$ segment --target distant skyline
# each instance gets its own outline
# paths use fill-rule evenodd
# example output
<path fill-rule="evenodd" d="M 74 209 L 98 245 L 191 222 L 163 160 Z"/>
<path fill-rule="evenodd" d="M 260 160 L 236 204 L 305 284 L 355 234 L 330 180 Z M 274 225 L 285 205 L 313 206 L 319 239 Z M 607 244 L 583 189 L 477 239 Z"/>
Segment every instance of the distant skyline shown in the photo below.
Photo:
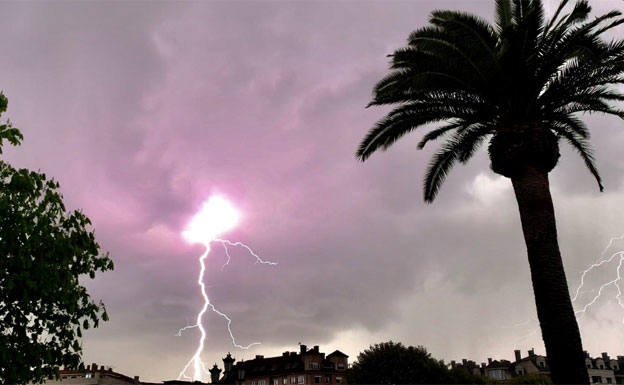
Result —
<path fill-rule="evenodd" d="M 240 343 L 263 342 L 245 352 L 232 347 L 223 319 L 207 314 L 205 362 L 211 366 L 229 352 L 239 360 L 297 349 L 297 343 L 345 352 L 353 363 L 358 352 L 375 343 L 390 340 L 425 346 L 434 357 L 447 360 L 501 358 L 513 359 L 513 349 L 544 351 L 537 323 L 525 247 L 510 182 L 490 172 L 485 150 L 469 165 L 454 168 L 435 203 L 428 205 L 422 201 L 422 178 L 434 146 L 417 152 L 418 132 L 362 165 L 353 156 L 361 138 L 386 109 L 366 108 L 374 84 L 387 72 L 388 54 L 404 45 L 409 32 L 425 24 L 430 11 L 438 8 L 461 9 L 493 19 L 494 1 L 423 1 L 308 2 L 1 2 L 3 54 L 0 58 L 0 88 L 10 100 L 6 116 L 24 133 L 24 144 L 0 156 L 17 167 L 37 168 L 58 180 L 69 208 L 82 210 L 92 219 L 98 241 L 114 260 L 116 270 L 85 281 L 93 298 L 105 301 L 111 320 L 84 335 L 84 359 L 151 382 L 175 378 L 196 348 L 196 330 L 176 337 L 178 329 L 192 322 L 202 301 L 196 286 L 200 246 L 190 246 L 181 237 L 182 228 L 211 193 L 229 196 L 242 213 L 241 224 L 226 237 L 246 242 L 267 259 L 280 263 L 274 267 L 259 266 L 241 250 L 233 250 L 231 265 L 221 270 L 225 257 L 217 247 L 209 259 L 206 284 L 213 302 L 233 317 L 232 327 Z M 581 271 L 599 257 L 610 238 L 624 234 L 624 123 L 612 118 L 586 116 L 606 190 L 600 194 L 581 160 L 565 145 L 559 165 L 551 175 L 561 248 L 571 290 L 578 286 Z M 593 355 L 606 351 L 613 356 L 624 354 L 624 311 L 615 304 L 613 288 L 579 323 L 585 348 Z M 591 0 L 595 13 L 624 8 L 620 0 Z M 615 272 L 606 271 L 586 279 L 591 288 Z M 550 11 L 558 1 L 545 1 Z M 624 249 L 624 239 L 613 246 Z"/>

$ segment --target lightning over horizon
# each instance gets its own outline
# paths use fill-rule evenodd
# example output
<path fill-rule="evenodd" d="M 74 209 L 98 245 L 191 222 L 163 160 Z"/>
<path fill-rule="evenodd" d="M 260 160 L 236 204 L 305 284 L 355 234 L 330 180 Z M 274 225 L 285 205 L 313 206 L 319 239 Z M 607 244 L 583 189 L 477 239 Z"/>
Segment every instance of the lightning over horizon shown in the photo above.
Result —
<path fill-rule="evenodd" d="M 210 244 L 214 242 L 220 243 L 224 248 L 227 259 L 221 270 L 230 263 L 231 257 L 228 246 L 241 247 L 247 250 L 249 254 L 256 259 L 256 264 L 276 265 L 278 263 L 264 260 L 247 245 L 241 242 L 234 242 L 216 237 L 233 228 L 238 222 L 239 215 L 230 202 L 221 197 L 215 196 L 206 201 L 199 213 L 195 215 L 183 233 L 183 238 L 192 243 L 202 243 L 205 247 L 205 251 L 199 256 L 200 271 L 197 281 L 204 303 L 197 315 L 195 324 L 186 326 L 178 330 L 175 336 L 181 336 L 183 331 L 197 327 L 200 331 L 199 342 L 194 354 L 179 373 L 178 379 L 185 378 L 195 381 L 201 381 L 202 375 L 208 372 L 201 358 L 207 335 L 202 323 L 204 314 L 210 310 L 226 320 L 227 328 L 233 346 L 245 350 L 261 343 L 255 342 L 243 346 L 237 342 L 231 328 L 232 320 L 229 316 L 215 307 L 211 302 L 207 293 L 204 278 L 206 268 L 205 261 L 211 250 Z M 187 373 L 192 364 L 193 370 L 192 378 Z"/>
<path fill-rule="evenodd" d="M 574 304 L 580 301 L 580 297 L 584 294 L 597 292 L 592 298 L 581 307 L 574 312 L 578 320 L 581 320 L 590 308 L 597 303 L 600 298 L 604 295 L 606 289 L 612 286 L 616 290 L 615 301 L 624 311 L 624 302 L 622 281 L 624 281 L 624 250 L 617 251 L 605 257 L 605 255 L 614 245 L 618 241 L 624 240 L 624 234 L 611 238 L 595 262 L 580 273 L 580 282 L 575 291 L 571 299 L 572 303 Z M 615 270 L 615 278 L 604 282 L 596 289 L 582 290 L 586 285 L 586 280 L 589 274 L 600 268 L 607 267 L 615 264 L 615 260 L 617 263 Z M 539 327 L 533 328 L 531 332 L 515 340 L 514 346 L 539 332 Z M 537 318 L 531 318 L 523 322 L 512 325 L 506 328 L 516 328 L 539 322 Z M 624 315 L 621 322 L 624 324 Z"/>
<path fill-rule="evenodd" d="M 589 290 L 588 292 L 594 292 L 597 290 L 597 294 L 579 310 L 575 311 L 576 315 L 584 316 L 589 308 L 597 302 L 607 287 L 612 286 L 616 289 L 617 293 L 615 297 L 617 303 L 624 311 L 624 302 L 622 298 L 622 289 L 621 285 L 622 277 L 622 268 L 624 265 L 624 250 L 621 250 L 614 253 L 607 257 L 604 256 L 617 240 L 624 240 L 624 235 L 611 238 L 607 245 L 596 262 L 591 265 L 581 273 L 580 283 L 576 290 L 572 300 L 573 303 L 577 301 L 582 293 L 582 290 L 585 284 L 585 279 L 588 274 L 597 269 L 603 266 L 609 266 L 614 261 L 618 261 L 617 267 L 615 269 L 615 278 L 602 284 L 598 289 Z M 624 316 L 622 322 L 624 325 Z"/>

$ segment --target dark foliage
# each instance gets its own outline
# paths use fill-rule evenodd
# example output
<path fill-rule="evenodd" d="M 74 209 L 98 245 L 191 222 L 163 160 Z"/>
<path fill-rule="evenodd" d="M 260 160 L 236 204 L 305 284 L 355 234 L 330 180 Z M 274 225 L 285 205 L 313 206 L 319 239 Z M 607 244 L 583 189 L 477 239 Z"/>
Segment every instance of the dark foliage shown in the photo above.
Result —
<path fill-rule="evenodd" d="M 450 383 L 461 384 L 469 384 L 484 383 L 483 378 L 471 375 L 464 371 L 456 369 L 450 371 L 444 363 L 431 357 L 424 347 L 405 346 L 400 343 L 389 341 L 372 346 L 360 353 L 350 369 L 348 382 L 355 384 L 446 384 Z"/>
<path fill-rule="evenodd" d="M 23 169 L 16 169 L 0 160 L 0 383 L 19 384 L 38 382 L 55 375 L 57 367 L 78 367 L 81 362 L 81 349 L 80 339 L 82 330 L 97 326 L 100 319 L 106 321 L 108 317 L 103 304 L 93 302 L 86 290 L 79 282 L 79 277 L 86 275 L 93 279 L 97 271 L 106 271 L 114 267 L 107 254 L 100 254 L 100 249 L 90 228 L 91 223 L 85 215 L 78 211 L 68 212 L 64 206 L 57 182 L 47 178 L 44 174 Z M 8 122 L 0 127 L 0 146 L 5 138 L 10 144 L 19 145 L 22 139 L 21 133 Z M 0 93 L 0 114 L 7 110 L 7 98 Z"/>

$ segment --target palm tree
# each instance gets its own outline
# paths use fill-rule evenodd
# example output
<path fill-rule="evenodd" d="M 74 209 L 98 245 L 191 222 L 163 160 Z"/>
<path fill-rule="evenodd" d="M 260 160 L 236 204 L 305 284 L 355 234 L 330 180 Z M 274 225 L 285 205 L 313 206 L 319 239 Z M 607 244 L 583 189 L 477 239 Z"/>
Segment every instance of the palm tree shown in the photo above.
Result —
<path fill-rule="evenodd" d="M 386 149 L 402 136 L 421 126 L 437 123 L 443 124 L 427 132 L 418 145 L 419 150 L 429 141 L 444 138 L 441 149 L 433 156 L 424 179 L 424 200 L 432 203 L 449 171 L 456 162 L 466 163 L 485 141 L 490 140 L 488 149 L 492 171 L 511 179 L 519 209 L 527 251 L 539 321 L 554 383 L 588 383 L 580 335 L 570 297 L 557 239 L 556 225 L 548 175 L 559 161 L 559 140 L 565 140 L 577 151 L 596 180 L 601 191 L 603 187 L 589 145 L 589 131 L 578 114 L 599 112 L 624 118 L 624 112 L 611 105 L 624 100 L 624 94 L 613 85 L 624 84 L 624 40 L 604 41 L 603 33 L 623 23 L 620 12 L 612 11 L 592 20 L 588 20 L 591 9 L 587 1 L 579 0 L 573 6 L 562 0 L 551 19 L 545 19 L 542 0 L 496 0 L 496 23 L 492 24 L 474 15 L 457 11 L 439 10 L 432 13 L 428 25 L 415 31 L 409 36 L 407 46 L 397 50 L 391 56 L 390 73 L 375 86 L 371 105 L 395 105 L 394 109 L 371 129 L 361 143 L 356 156 L 363 161 L 378 149 Z"/>

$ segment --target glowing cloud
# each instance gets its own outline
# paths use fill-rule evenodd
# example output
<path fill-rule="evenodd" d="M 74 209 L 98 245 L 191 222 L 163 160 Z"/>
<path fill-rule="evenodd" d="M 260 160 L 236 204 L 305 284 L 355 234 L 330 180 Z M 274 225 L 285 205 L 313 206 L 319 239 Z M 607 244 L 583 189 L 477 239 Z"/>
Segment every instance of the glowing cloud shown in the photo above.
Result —
<path fill-rule="evenodd" d="M 225 198 L 218 196 L 211 196 L 203 205 L 200 211 L 192 218 L 187 227 L 182 234 L 185 240 L 191 243 L 201 243 L 207 245 L 218 236 L 232 229 L 238 224 L 240 216 L 239 213 L 231 203 Z"/>

